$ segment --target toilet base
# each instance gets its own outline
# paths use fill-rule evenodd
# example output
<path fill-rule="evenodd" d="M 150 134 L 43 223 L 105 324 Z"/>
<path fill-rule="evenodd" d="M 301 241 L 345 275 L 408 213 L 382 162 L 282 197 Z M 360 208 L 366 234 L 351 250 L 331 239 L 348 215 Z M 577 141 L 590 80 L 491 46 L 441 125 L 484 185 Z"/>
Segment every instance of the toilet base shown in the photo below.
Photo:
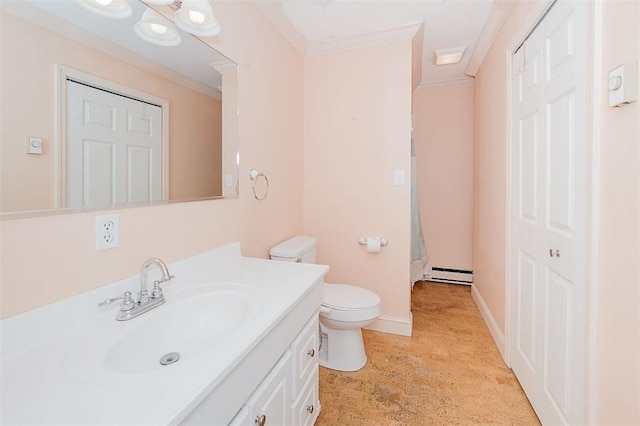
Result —
<path fill-rule="evenodd" d="M 360 328 L 344 330 L 340 329 L 331 329 L 327 327 L 321 321 L 320 328 L 322 334 L 320 351 L 319 364 L 326 368 L 341 371 L 357 371 L 364 367 L 367 363 L 367 359 L 361 330 Z"/>

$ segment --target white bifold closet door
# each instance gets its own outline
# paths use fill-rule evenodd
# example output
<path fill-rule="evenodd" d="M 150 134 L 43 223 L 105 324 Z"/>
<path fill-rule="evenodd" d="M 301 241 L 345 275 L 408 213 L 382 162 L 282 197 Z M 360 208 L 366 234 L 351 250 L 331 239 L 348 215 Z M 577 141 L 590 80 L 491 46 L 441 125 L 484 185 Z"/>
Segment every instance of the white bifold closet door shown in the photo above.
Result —
<path fill-rule="evenodd" d="M 588 57 L 588 2 L 559 0 L 513 58 L 513 137 L 511 165 L 512 204 L 510 334 L 509 342 L 511 366 L 543 424 L 583 424 L 585 420 L 585 407 L 587 332 L 586 306 L 588 195 L 588 145 L 587 141 L 588 115 Z"/>
<path fill-rule="evenodd" d="M 66 161 L 65 166 L 66 186 L 65 207 L 80 207 L 158 201 L 162 200 L 162 107 L 68 80 L 67 84 Z"/>

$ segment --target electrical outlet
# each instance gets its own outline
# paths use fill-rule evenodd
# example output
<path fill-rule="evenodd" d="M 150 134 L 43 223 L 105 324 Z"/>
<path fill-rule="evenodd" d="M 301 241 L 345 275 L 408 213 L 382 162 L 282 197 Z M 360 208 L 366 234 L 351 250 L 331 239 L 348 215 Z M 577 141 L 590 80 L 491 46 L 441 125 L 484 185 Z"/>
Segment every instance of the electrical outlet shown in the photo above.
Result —
<path fill-rule="evenodd" d="M 112 215 L 108 215 L 96 216 L 95 221 L 95 250 L 98 251 L 118 247 L 119 240 L 118 235 L 119 228 L 118 223 L 118 217 L 117 213 Z"/>

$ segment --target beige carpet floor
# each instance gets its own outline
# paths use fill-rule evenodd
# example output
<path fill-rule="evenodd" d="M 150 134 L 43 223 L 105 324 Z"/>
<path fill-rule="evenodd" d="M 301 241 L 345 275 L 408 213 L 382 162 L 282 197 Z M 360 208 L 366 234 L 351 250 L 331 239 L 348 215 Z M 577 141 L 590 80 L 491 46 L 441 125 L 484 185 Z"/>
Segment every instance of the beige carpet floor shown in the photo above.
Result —
<path fill-rule="evenodd" d="M 368 359 L 367 365 L 359 371 L 349 373 L 320 368 L 320 398 L 322 409 L 316 425 L 321 426 L 346 425 L 437 425 L 470 424 L 537 425 L 539 421 L 511 370 L 506 367 L 472 298 L 470 288 L 466 286 L 419 282 L 412 293 L 413 337 L 408 337 L 363 330 Z"/>

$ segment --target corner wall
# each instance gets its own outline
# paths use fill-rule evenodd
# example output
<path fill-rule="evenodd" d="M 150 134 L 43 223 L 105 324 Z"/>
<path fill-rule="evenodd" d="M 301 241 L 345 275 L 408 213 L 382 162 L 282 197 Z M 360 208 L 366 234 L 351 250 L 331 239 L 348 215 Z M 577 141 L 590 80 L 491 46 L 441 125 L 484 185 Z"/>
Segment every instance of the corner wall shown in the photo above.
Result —
<path fill-rule="evenodd" d="M 413 94 L 413 116 L 421 223 L 431 265 L 469 270 L 473 268 L 473 163 L 474 141 L 474 87 L 472 83 L 453 87 L 435 87 L 419 88 Z"/>
<path fill-rule="evenodd" d="M 411 334 L 410 291 L 410 127 L 412 80 L 412 50 L 411 39 L 305 59 L 305 127 L 303 227 L 305 234 L 318 238 L 318 262 L 331 265 L 326 282 L 354 284 L 373 291 L 381 297 L 382 317 L 372 328 L 404 334 Z M 371 254 L 357 242 L 359 236 L 381 236 L 388 239 L 389 245 L 376 254 Z M 405 186 L 394 186 L 394 170 L 404 170 Z"/>

